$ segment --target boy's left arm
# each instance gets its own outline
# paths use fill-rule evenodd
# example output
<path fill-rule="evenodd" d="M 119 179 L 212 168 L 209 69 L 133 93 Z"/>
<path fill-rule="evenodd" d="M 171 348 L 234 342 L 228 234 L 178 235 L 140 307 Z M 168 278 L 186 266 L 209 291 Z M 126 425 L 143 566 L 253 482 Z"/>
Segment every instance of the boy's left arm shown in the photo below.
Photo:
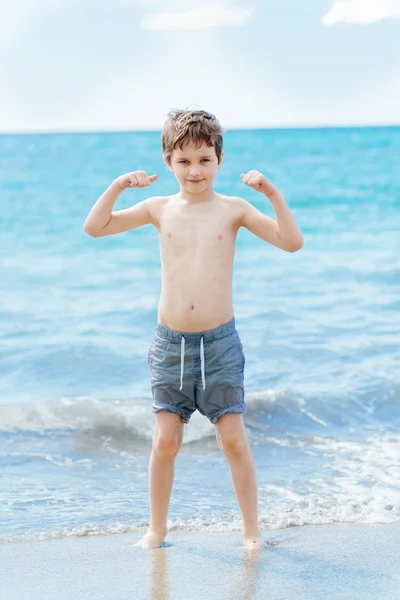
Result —
<path fill-rule="evenodd" d="M 263 174 L 253 169 L 246 174 L 241 174 L 241 179 L 243 183 L 267 196 L 273 207 L 276 217 L 276 221 L 265 215 L 247 201 L 243 200 L 243 213 L 240 224 L 262 239 L 288 252 L 295 252 L 301 249 L 303 245 L 303 236 L 289 207 L 278 190 Z"/>

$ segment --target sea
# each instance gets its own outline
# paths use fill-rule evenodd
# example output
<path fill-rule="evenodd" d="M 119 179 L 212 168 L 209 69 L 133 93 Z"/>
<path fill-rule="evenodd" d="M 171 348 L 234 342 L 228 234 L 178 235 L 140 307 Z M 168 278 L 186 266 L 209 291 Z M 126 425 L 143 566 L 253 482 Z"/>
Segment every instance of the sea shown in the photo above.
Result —
<path fill-rule="evenodd" d="M 286 253 L 240 228 L 236 246 L 233 289 L 236 324 L 246 355 L 245 379 L 247 410 L 244 418 L 257 470 L 260 524 L 264 531 L 313 524 L 342 523 L 391 523 L 400 520 L 400 127 L 227 130 L 224 138 L 225 160 L 213 186 L 221 193 L 243 197 L 274 219 L 274 209 L 266 197 L 241 183 L 240 173 L 257 168 L 279 187 L 303 232 L 304 246 L 299 252 Z M 126 208 L 148 196 L 177 193 L 178 182 L 162 161 L 159 131 L 0 135 L 0 540 L 8 543 L 64 537 L 143 532 L 149 521 L 148 468 L 154 426 L 147 354 L 157 323 L 157 308 L 161 287 L 158 233 L 151 225 L 117 235 L 94 239 L 85 233 L 82 224 L 97 198 L 118 175 L 138 169 L 160 176 L 150 188 L 124 191 L 114 209 Z M 182 448 L 177 458 L 168 522 L 170 530 L 241 531 L 241 519 L 229 472 L 229 466 L 216 441 L 214 425 L 197 412 L 185 428 Z"/>

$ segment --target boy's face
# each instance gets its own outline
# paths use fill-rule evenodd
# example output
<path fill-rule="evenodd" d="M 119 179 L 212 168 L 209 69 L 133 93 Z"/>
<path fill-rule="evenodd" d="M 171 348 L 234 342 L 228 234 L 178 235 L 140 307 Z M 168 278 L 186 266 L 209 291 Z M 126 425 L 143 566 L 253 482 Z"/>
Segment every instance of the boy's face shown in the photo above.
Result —
<path fill-rule="evenodd" d="M 201 147 L 196 148 L 192 141 L 184 145 L 182 150 L 178 147 L 174 149 L 171 155 L 171 163 L 170 170 L 174 172 L 177 179 L 182 187 L 193 193 L 204 191 L 205 188 L 211 186 L 218 170 L 222 163 L 223 155 L 221 151 L 220 163 L 218 165 L 218 159 L 216 155 L 214 147 L 209 147 L 204 141 Z"/>

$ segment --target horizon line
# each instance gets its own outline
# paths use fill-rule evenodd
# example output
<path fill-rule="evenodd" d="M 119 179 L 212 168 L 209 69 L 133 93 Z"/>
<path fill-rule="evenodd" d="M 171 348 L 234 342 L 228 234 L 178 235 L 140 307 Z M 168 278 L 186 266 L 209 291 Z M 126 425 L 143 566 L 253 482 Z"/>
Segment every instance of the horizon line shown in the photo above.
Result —
<path fill-rule="evenodd" d="M 223 126 L 224 132 L 233 131 L 239 132 L 244 131 L 274 131 L 297 130 L 343 129 L 373 129 L 400 128 L 400 123 L 369 123 L 367 124 L 343 124 L 309 125 L 290 125 L 268 126 L 234 127 Z M 3 131 L 0 130 L 0 136 L 23 135 L 74 135 L 97 134 L 114 134 L 151 133 L 161 133 L 161 128 L 154 128 L 152 129 L 95 129 L 47 130 Z"/>

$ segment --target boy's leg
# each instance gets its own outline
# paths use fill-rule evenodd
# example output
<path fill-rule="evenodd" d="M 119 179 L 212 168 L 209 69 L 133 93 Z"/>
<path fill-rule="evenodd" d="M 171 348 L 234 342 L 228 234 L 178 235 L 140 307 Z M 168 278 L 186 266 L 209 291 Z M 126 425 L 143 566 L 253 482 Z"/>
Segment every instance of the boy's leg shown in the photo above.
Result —
<path fill-rule="evenodd" d="M 152 449 L 149 466 L 150 521 L 148 531 L 145 535 L 136 545 L 146 548 L 159 547 L 167 534 L 167 516 L 174 476 L 174 463 L 182 443 L 184 423 L 178 414 L 165 411 L 155 412 L 155 428 Z"/>
<path fill-rule="evenodd" d="M 258 496 L 256 472 L 243 420 L 242 414 L 228 413 L 219 418 L 215 424 L 217 441 L 228 460 L 233 483 L 243 520 L 243 541 L 246 548 L 260 549 L 263 545 L 263 540 L 258 521 Z"/>

